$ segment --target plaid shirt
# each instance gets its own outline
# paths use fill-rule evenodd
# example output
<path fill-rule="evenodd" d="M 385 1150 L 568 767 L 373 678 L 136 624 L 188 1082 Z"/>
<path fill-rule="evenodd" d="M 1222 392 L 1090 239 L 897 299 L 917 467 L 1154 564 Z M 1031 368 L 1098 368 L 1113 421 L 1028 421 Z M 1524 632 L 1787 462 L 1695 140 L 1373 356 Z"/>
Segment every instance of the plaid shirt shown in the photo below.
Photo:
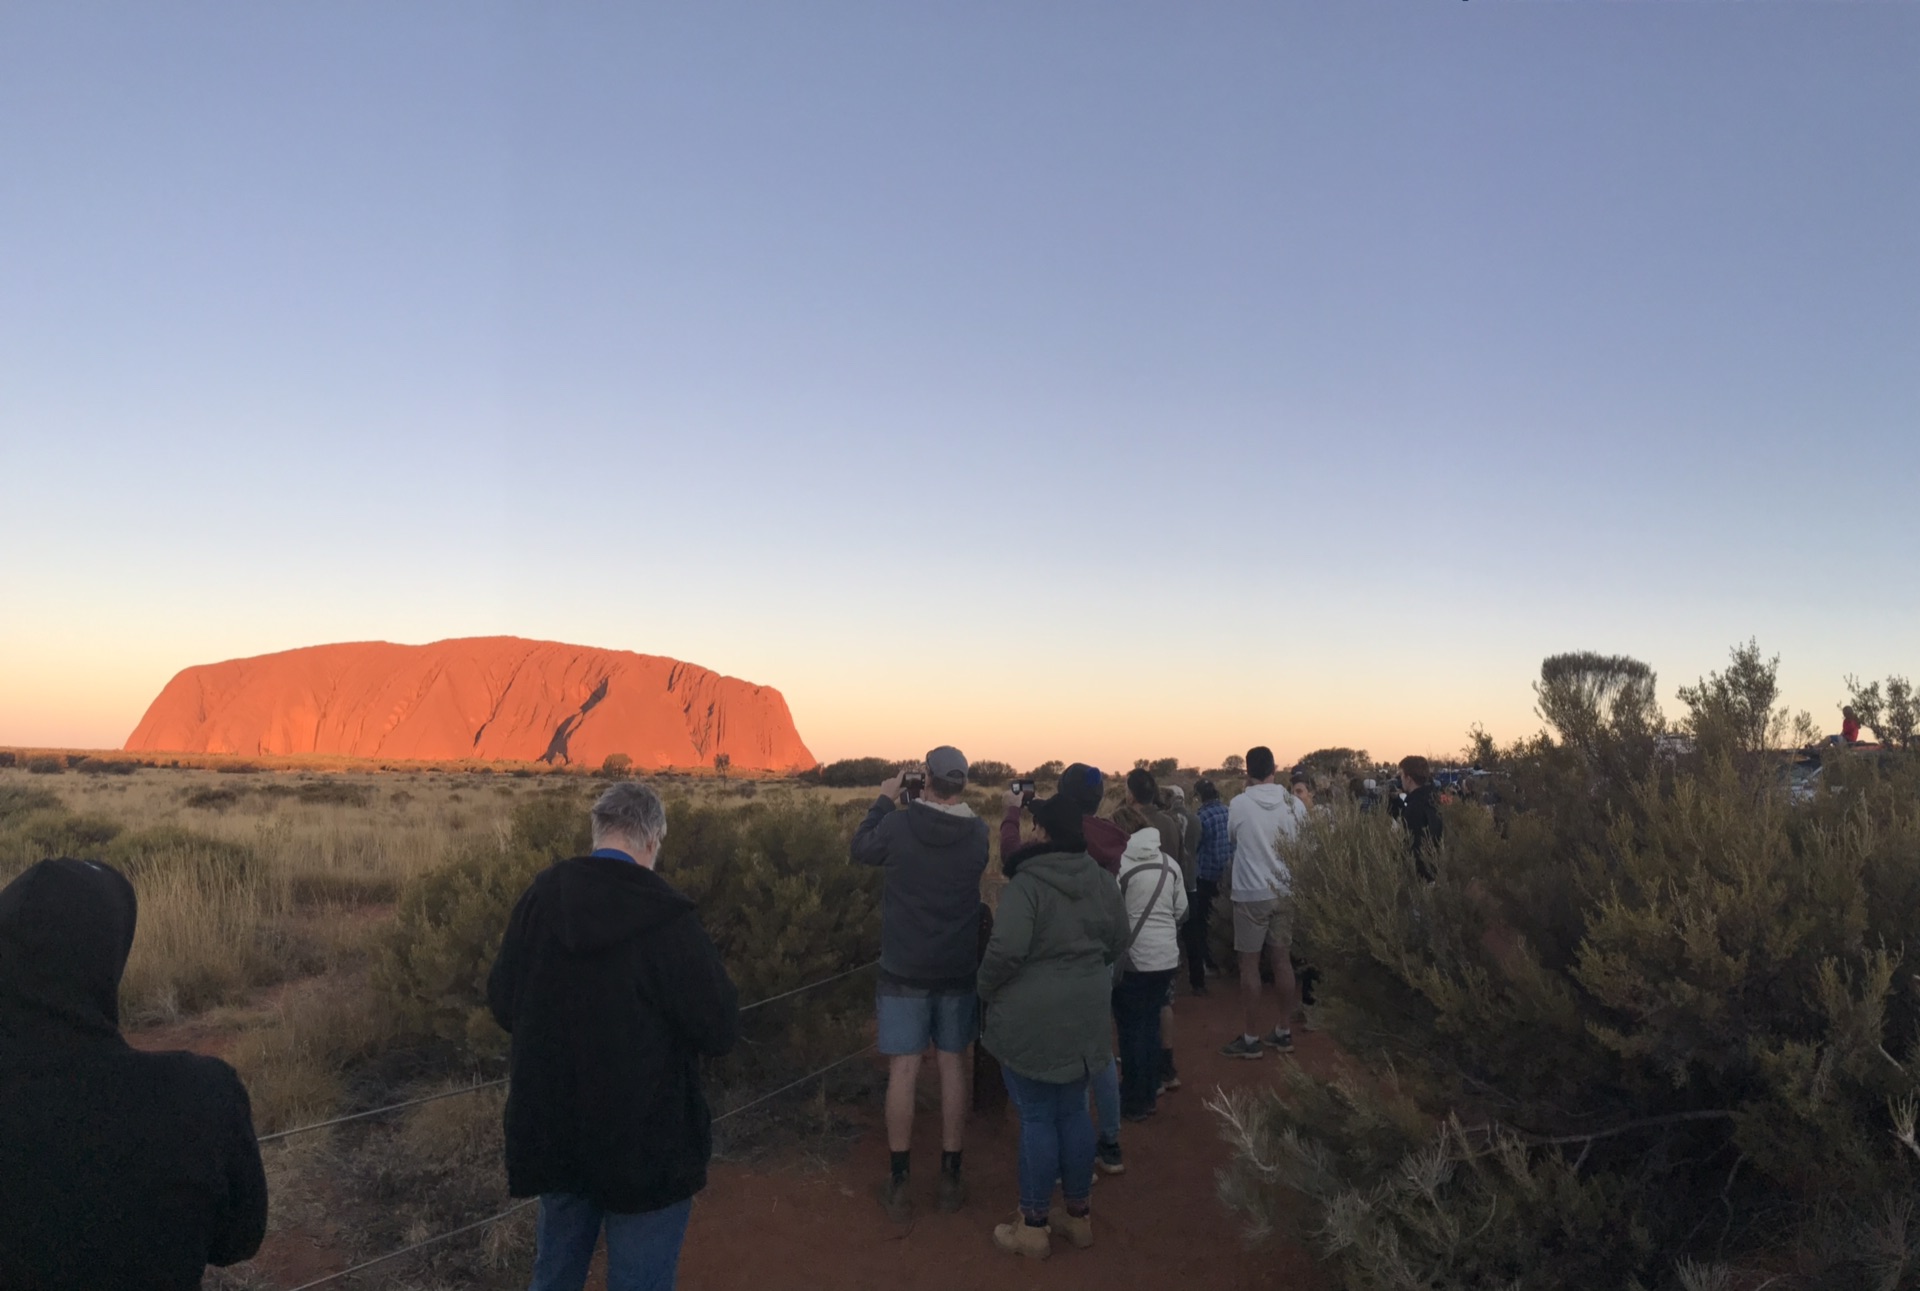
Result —
<path fill-rule="evenodd" d="M 1224 802 L 1216 800 L 1200 807 L 1198 814 L 1202 831 L 1196 859 L 1197 877 L 1202 880 L 1218 881 L 1226 871 L 1232 859 L 1232 846 L 1228 832 L 1228 807 Z"/>

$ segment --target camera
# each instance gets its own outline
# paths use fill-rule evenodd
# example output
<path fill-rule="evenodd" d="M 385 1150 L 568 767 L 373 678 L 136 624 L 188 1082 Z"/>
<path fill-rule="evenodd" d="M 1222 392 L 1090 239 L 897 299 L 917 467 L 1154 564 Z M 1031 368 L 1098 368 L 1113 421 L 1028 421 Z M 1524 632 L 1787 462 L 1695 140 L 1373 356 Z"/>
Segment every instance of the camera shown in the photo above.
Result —
<path fill-rule="evenodd" d="M 1036 790 L 1035 781 L 1031 779 L 1017 779 L 1012 781 L 1010 787 L 1012 791 L 1018 795 L 1023 806 L 1030 804 L 1036 796 Z"/>
<path fill-rule="evenodd" d="M 925 788 L 926 778 L 924 771 L 909 771 L 904 774 L 902 780 L 902 787 L 908 799 L 918 799 L 922 794 Z"/>

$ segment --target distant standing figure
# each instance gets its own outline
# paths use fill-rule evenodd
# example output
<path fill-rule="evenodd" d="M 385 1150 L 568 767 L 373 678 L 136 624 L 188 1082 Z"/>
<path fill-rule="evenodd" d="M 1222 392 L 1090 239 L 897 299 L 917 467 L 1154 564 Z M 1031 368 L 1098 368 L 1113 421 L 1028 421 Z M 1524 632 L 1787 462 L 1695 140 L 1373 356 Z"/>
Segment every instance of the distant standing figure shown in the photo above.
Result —
<path fill-rule="evenodd" d="M 118 990 L 138 919 L 135 891 L 121 872 L 97 862 L 63 859 L 39 861 L 0 891 L 0 1287 L 36 1291 L 165 1291 L 200 1287 L 206 1265 L 230 1265 L 257 1252 L 267 1220 L 267 1189 L 246 1091 L 228 1063 L 187 1052 L 145 1053 L 130 1048 L 119 1031 Z"/>
<path fill-rule="evenodd" d="M 1112 998 L 1120 1042 L 1122 1115 L 1132 1121 L 1144 1120 L 1156 1111 L 1157 1096 L 1173 1066 L 1170 1052 L 1164 1052 L 1162 1011 L 1179 962 L 1179 927 L 1188 914 L 1188 903 L 1179 870 L 1161 844 L 1159 832 L 1139 804 L 1130 802 L 1115 813 L 1115 823 L 1130 831 L 1130 843 L 1121 863 L 1120 887 L 1127 906 L 1129 938 Z"/>
<path fill-rule="evenodd" d="M 1411 754 L 1400 762 L 1400 780 L 1406 796 L 1399 813 L 1400 822 L 1407 832 L 1408 842 L 1417 870 L 1422 878 L 1432 882 L 1436 875 L 1433 862 L 1444 837 L 1444 821 L 1441 814 L 1438 789 L 1434 782 L 1428 758 Z"/>
<path fill-rule="evenodd" d="M 1206 975 L 1220 970 L 1212 955 L 1210 936 L 1211 913 L 1232 860 L 1232 846 L 1229 834 L 1229 810 L 1211 779 L 1201 779 L 1194 787 L 1199 803 L 1200 840 L 1196 850 L 1195 885 L 1189 917 L 1184 929 L 1189 944 L 1189 980 L 1194 994 L 1207 994 Z"/>
<path fill-rule="evenodd" d="M 738 1037 L 737 990 L 697 917 L 694 903 L 667 884 L 654 869 L 668 828 L 661 800 L 642 783 L 622 782 L 605 789 L 591 808 L 593 852 L 557 862 L 536 877 L 515 908 L 487 986 L 490 1011 L 512 1037 L 505 1135 L 509 1194 L 540 1199 L 533 1291 L 580 1291 L 604 1226 L 610 1291 L 671 1291 L 694 1195 L 705 1187 L 711 1151 L 711 1114 L 703 1091 L 698 1059 L 727 1054 Z"/>
<path fill-rule="evenodd" d="M 1281 840 L 1294 838 L 1306 817 L 1306 808 L 1286 787 L 1275 782 L 1276 763 L 1270 748 L 1258 745 L 1246 754 L 1247 787 L 1229 807 L 1229 833 L 1233 848 L 1231 900 L 1234 938 L 1244 1010 L 1245 1031 L 1221 1049 L 1225 1056 L 1258 1060 L 1268 1046 L 1284 1052 L 1292 1050 L 1290 1023 L 1300 1004 L 1298 986 L 1289 956 L 1294 915 L 1290 869 L 1280 854 Z M 1268 958 L 1280 1004 L 1279 1023 L 1263 1037 L 1259 1026 L 1262 956 Z"/>
<path fill-rule="evenodd" d="M 917 1084 L 924 1051 L 934 1047 L 941 1091 L 942 1151 L 938 1206 L 943 1213 L 957 1211 L 966 1201 L 961 1159 L 969 1100 L 965 1057 L 977 1031 L 976 975 L 979 953 L 980 882 L 989 858 L 989 828 L 963 800 L 969 765 L 959 750 L 945 745 L 927 753 L 920 797 L 905 797 L 906 769 L 888 780 L 852 839 L 851 856 L 856 863 L 883 868 L 882 949 L 876 1004 L 879 1049 L 889 1060 L 886 1118 L 891 1170 L 881 1192 L 888 1218 L 902 1224 L 911 1219 L 910 1156 Z"/>
<path fill-rule="evenodd" d="M 1050 1234 L 1059 1232 L 1078 1248 L 1093 1245 L 1090 1205 L 1095 1156 L 1095 1131 L 1087 1113 L 1090 1076 L 1111 1065 L 1110 968 L 1123 950 L 1130 925 L 1118 885 L 1086 852 L 1082 804 L 1062 792 L 1029 808 L 1043 836 L 1002 860 L 1010 880 L 1000 894 L 993 933 L 977 981 L 986 1012 L 983 1043 L 999 1059 L 1008 1091 L 1020 1117 L 1019 1214 L 994 1229 L 994 1242 L 1006 1252 L 1044 1259 L 1051 1253 Z M 1051 1203 L 1057 1181 L 1064 1196 L 1065 1216 L 1052 1216 Z"/>

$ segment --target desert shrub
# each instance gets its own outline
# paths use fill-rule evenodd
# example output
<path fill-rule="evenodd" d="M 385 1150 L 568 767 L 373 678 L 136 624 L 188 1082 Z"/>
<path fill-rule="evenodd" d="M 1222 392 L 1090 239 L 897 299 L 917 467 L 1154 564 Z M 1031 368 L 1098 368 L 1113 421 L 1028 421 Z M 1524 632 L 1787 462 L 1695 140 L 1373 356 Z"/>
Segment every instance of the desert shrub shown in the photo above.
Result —
<path fill-rule="evenodd" d="M 360 808 L 370 805 L 373 795 L 373 786 L 344 780 L 325 780 L 299 784 L 294 791 L 295 800 L 307 805 L 333 805 Z"/>
<path fill-rule="evenodd" d="M 633 764 L 630 755 L 623 753 L 612 753 L 607 756 L 603 762 L 600 773 L 603 777 L 611 779 L 625 779 L 631 774 Z"/>
<path fill-rule="evenodd" d="M 248 762 L 224 764 L 212 768 L 218 773 L 225 774 L 253 774 L 263 770 L 258 765 Z"/>
<path fill-rule="evenodd" d="M 0 858 L 11 858 L 13 869 L 18 869 L 42 859 L 65 856 L 81 859 L 101 859 L 107 846 L 121 832 L 118 824 L 104 818 L 73 813 L 56 799 L 52 805 L 17 811 L 0 822 Z"/>
<path fill-rule="evenodd" d="M 26 770 L 32 774 L 62 774 L 68 769 L 64 759 L 53 755 L 32 755 L 26 761 Z"/>
<path fill-rule="evenodd" d="M 856 815 L 819 802 L 709 804 L 677 799 L 668 803 L 669 833 L 660 858 L 661 874 L 700 904 L 702 921 L 732 970 L 746 1000 L 822 978 L 875 957 L 878 947 L 877 874 L 848 864 L 846 852 Z M 485 1008 L 485 981 L 513 906 L 534 876 L 557 858 L 583 854 L 590 846 L 585 797 L 564 793 L 544 796 L 516 808 L 507 837 L 485 843 L 405 886 L 399 898 L 393 932 L 375 971 L 375 981 L 407 1026 L 482 1056 L 501 1052 L 505 1040 Z"/>
<path fill-rule="evenodd" d="M 1221 1098 L 1214 1104 L 1236 1153 L 1223 1193 L 1259 1227 L 1287 1219 L 1352 1290 L 1684 1286 L 1914 1287 L 1920 1266 L 1920 1235 L 1902 1220 L 1920 1200 L 1920 1150 L 1913 1129 L 1920 1085 L 1920 759 L 1844 759 L 1814 802 L 1801 808 L 1727 758 L 1710 758 L 1624 782 L 1598 782 L 1588 751 L 1542 741 L 1509 762 L 1524 806 L 1500 821 L 1476 806 L 1452 808 L 1437 881 L 1424 884 L 1388 820 L 1344 807 L 1302 837 L 1294 855 L 1300 949 L 1323 973 L 1317 1019 L 1359 1066 L 1330 1080 L 1295 1071 L 1272 1093 Z M 1759 730 L 1757 704 L 1744 706 L 1747 733 Z"/>
<path fill-rule="evenodd" d="M 183 799 L 184 805 L 191 808 L 222 811 L 238 802 L 241 796 L 240 791 L 224 787 L 217 788 L 203 787 L 190 790 Z"/>
<path fill-rule="evenodd" d="M 905 763 L 877 757 L 863 757 L 842 760 L 818 766 L 797 776 L 801 782 L 833 787 L 877 787 L 901 768 Z"/>
<path fill-rule="evenodd" d="M 76 767 L 82 774 L 97 775 L 130 775 L 138 770 L 140 764 L 130 761 L 87 758 Z"/>
<path fill-rule="evenodd" d="M 992 787 L 1004 786 L 1016 776 L 1015 769 L 1007 762 L 992 760 L 981 760 L 969 763 L 968 779 L 974 784 Z"/>
<path fill-rule="evenodd" d="M 0 750 L 0 769 L 14 768 L 17 764 L 17 755 L 11 750 Z"/>

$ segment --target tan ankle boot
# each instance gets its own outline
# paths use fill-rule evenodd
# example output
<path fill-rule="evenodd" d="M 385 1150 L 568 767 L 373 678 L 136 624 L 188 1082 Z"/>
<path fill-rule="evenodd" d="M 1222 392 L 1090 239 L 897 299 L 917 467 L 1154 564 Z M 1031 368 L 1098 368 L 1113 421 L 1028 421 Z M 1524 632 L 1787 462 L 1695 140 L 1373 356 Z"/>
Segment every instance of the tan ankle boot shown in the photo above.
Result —
<path fill-rule="evenodd" d="M 1093 1232 L 1090 1215 L 1077 1217 L 1061 1212 L 1053 1215 L 1050 1219 L 1050 1229 L 1068 1240 L 1076 1249 L 1089 1249 L 1094 1243 Z"/>
<path fill-rule="evenodd" d="M 1036 1228 L 1026 1224 L 1022 1215 L 1016 1214 L 1011 1221 L 997 1226 L 993 1234 L 996 1245 L 1003 1251 L 1036 1259 L 1046 1260 L 1051 1254 L 1050 1230 L 1044 1227 Z"/>

